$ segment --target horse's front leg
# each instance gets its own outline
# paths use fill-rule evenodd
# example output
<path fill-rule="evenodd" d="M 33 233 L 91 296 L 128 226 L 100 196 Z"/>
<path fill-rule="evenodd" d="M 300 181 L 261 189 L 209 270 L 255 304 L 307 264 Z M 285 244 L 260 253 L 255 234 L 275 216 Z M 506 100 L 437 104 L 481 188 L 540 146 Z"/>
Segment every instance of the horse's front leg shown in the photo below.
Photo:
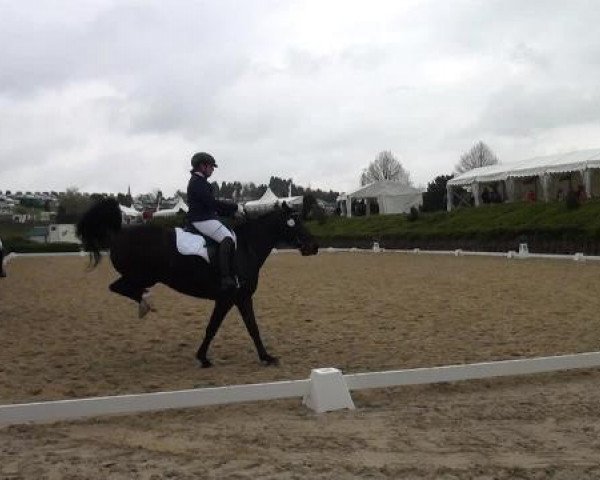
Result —
<path fill-rule="evenodd" d="M 204 339 L 197 352 L 196 356 L 202 367 L 203 368 L 207 368 L 212 366 L 212 364 L 207 357 L 207 353 L 211 342 L 215 336 L 221 325 L 223 320 L 233 305 L 233 299 L 223 297 L 216 300 L 212 314 L 206 330 Z"/>
<path fill-rule="evenodd" d="M 242 317 L 248 332 L 253 339 L 260 361 L 267 365 L 278 365 L 280 360 L 268 354 L 262 342 L 255 317 L 252 297 L 249 295 L 236 299 L 236 305 Z"/>

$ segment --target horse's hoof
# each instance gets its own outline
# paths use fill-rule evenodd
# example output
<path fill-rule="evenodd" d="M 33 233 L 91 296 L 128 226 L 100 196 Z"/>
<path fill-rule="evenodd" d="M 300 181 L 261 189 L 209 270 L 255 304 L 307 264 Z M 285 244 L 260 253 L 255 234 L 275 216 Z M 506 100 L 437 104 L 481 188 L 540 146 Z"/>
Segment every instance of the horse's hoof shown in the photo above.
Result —
<path fill-rule="evenodd" d="M 266 366 L 278 366 L 279 364 L 279 359 L 275 357 L 268 355 L 266 355 L 260 359 L 262 364 Z"/>
<path fill-rule="evenodd" d="M 199 363 L 201 368 L 209 368 L 213 366 L 212 362 L 210 360 L 206 359 L 201 359 L 199 358 L 197 359 Z"/>

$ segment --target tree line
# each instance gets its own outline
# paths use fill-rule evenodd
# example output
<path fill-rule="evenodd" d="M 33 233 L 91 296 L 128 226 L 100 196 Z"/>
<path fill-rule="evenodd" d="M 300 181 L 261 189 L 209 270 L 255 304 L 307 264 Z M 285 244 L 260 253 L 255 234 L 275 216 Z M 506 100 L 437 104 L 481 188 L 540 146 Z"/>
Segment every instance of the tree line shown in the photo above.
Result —
<path fill-rule="evenodd" d="M 275 176 L 271 176 L 268 184 L 261 184 L 257 185 L 251 181 L 246 183 L 237 181 L 231 182 L 224 182 L 219 183 L 215 181 L 211 183 L 215 196 L 219 198 L 239 202 L 259 199 L 269 187 L 277 197 L 287 197 L 291 191 L 291 196 L 301 196 L 310 194 L 316 198 L 324 201 L 328 203 L 334 203 L 339 195 L 339 192 L 331 190 L 327 191 L 305 187 L 295 184 L 292 179 L 285 179 Z M 181 196 L 184 200 L 188 200 L 186 193 L 178 190 L 177 195 Z"/>
<path fill-rule="evenodd" d="M 291 196 L 301 196 L 312 195 L 315 199 L 319 199 L 329 203 L 335 203 L 339 193 L 331 190 L 325 191 L 318 189 L 306 188 L 296 184 L 290 179 L 285 179 L 275 176 L 271 176 L 268 184 L 257 185 L 252 182 L 241 182 L 237 181 L 229 182 L 211 182 L 216 197 L 237 202 L 259 199 L 269 187 L 277 197 L 287 197 L 291 187 Z M 56 220 L 57 223 L 73 223 L 96 201 L 107 195 L 102 193 L 93 193 L 89 195 L 83 195 L 76 187 L 72 187 L 59 197 Z M 157 205 L 163 197 L 162 191 L 157 189 L 152 192 L 141 194 L 133 197 L 128 193 L 118 193 L 114 196 L 120 204 L 130 207 L 137 201 L 141 201 L 145 204 Z M 178 189 L 175 195 L 180 197 L 187 202 L 187 193 Z"/>
<path fill-rule="evenodd" d="M 339 195 L 338 191 L 307 188 L 295 184 L 291 178 L 286 179 L 271 175 L 268 184 L 256 184 L 252 182 L 211 182 L 216 197 L 237 202 L 243 202 L 260 198 L 268 188 L 279 197 L 310 195 L 328 203 L 334 203 Z M 360 184 L 364 185 L 381 180 L 395 181 L 409 186 L 413 186 L 410 174 L 390 151 L 382 151 L 376 157 L 360 174 Z M 91 204 L 107 194 L 95 193 L 83 196 L 77 188 L 71 187 L 59 198 L 56 221 L 68 223 L 79 217 Z M 455 172 L 459 174 L 478 167 L 497 164 L 499 159 L 484 142 L 479 141 L 470 150 L 463 154 L 455 167 Z M 454 177 L 454 173 L 449 175 L 439 175 L 429 182 L 423 196 L 422 211 L 446 210 L 446 183 Z M 134 198 L 129 194 L 117 193 L 116 198 L 120 204 L 131 207 L 136 199 L 143 199 L 146 204 L 157 204 L 163 196 L 159 189 L 153 192 L 139 195 Z M 187 193 L 179 190 L 175 193 L 187 202 Z"/>

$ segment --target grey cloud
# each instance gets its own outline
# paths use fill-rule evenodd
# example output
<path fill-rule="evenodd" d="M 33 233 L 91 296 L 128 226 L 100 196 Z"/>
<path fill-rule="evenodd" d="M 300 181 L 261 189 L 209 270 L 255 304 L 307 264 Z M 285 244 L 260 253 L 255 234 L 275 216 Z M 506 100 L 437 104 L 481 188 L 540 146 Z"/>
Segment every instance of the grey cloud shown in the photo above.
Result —
<path fill-rule="evenodd" d="M 381 149 L 391 149 L 408 166 L 418 165 L 416 182 L 426 183 L 438 170 L 445 174 L 464 150 L 478 139 L 501 138 L 507 152 L 511 145 L 536 146 L 522 138 L 532 133 L 599 122 L 594 108 L 600 99 L 600 7 L 597 2 L 524 0 L 429 2 L 403 3 L 394 14 L 378 19 L 371 4 L 367 21 L 357 17 L 336 25 L 337 17 L 331 17 L 332 31 L 341 31 L 333 42 L 328 35 L 328 22 L 316 22 L 324 30 L 314 32 L 310 16 L 303 16 L 304 2 L 219 1 L 0 2 L 0 177 L 43 183 L 54 174 L 69 184 L 96 185 L 102 175 L 121 189 L 129 176 L 141 183 L 135 188 L 180 187 L 188 153 L 198 145 L 211 149 L 225 160 L 216 181 L 241 179 L 266 182 L 271 173 L 342 190 Z M 129 157 L 141 161 L 143 174 L 134 168 L 112 176 Z M 181 166 L 165 174 L 164 158 L 181 159 Z M 340 9 L 340 19 L 357 8 Z"/>
<path fill-rule="evenodd" d="M 495 134 L 518 136 L 526 136 L 537 130 L 594 122 L 600 122 L 600 118 L 597 107 L 600 103 L 600 88 L 584 90 L 568 87 L 555 86 L 534 90 L 525 85 L 516 85 L 511 87 L 506 87 L 494 95 L 482 111 L 479 124 L 480 128 Z"/>

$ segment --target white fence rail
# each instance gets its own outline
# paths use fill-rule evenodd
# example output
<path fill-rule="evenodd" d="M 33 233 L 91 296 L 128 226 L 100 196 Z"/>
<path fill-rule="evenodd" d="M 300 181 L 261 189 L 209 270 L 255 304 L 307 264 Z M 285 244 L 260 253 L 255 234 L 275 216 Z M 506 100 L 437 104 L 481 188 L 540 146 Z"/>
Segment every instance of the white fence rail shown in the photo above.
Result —
<path fill-rule="evenodd" d="M 310 380 L 298 380 L 271 383 L 242 385 L 153 393 L 85 398 L 0 406 L 0 426 L 25 423 L 42 423 L 104 415 L 137 413 L 164 410 L 266 400 L 271 400 L 303 396 Z"/>
<path fill-rule="evenodd" d="M 350 248 L 338 248 L 328 247 L 320 249 L 320 253 L 392 253 L 426 255 L 476 256 L 496 257 L 500 257 L 520 259 L 546 259 L 584 261 L 588 260 L 595 261 L 600 261 L 600 256 L 596 256 L 586 255 L 580 252 L 573 254 L 546 254 L 530 253 L 527 249 L 518 251 L 498 252 L 481 252 L 458 249 L 454 250 L 422 250 L 418 248 L 412 249 L 386 249 L 375 246 L 371 249 L 363 249 L 354 247 Z M 6 265 L 12 258 L 23 257 L 86 256 L 89 254 L 84 251 L 74 252 L 18 253 L 13 252 L 7 255 L 4 259 Z M 273 254 L 284 253 L 300 253 L 295 249 L 273 249 Z M 108 252 L 100 252 L 104 255 Z"/>
<path fill-rule="evenodd" d="M 318 412 L 348 407 L 349 390 L 355 390 L 467 380 L 568 370 L 572 369 L 600 367 L 600 351 L 577 354 L 438 367 L 342 375 L 345 382 L 345 391 L 339 391 L 339 381 L 333 388 L 325 382 L 311 383 L 312 379 L 256 384 L 240 385 L 177 391 L 63 400 L 0 406 L 0 426 L 28 423 L 45 423 L 106 415 L 127 414 L 215 405 L 299 397 L 304 397 L 305 403 Z M 335 369 L 317 369 L 312 372 L 335 373 Z M 320 394 L 315 388 L 322 389 Z"/>

